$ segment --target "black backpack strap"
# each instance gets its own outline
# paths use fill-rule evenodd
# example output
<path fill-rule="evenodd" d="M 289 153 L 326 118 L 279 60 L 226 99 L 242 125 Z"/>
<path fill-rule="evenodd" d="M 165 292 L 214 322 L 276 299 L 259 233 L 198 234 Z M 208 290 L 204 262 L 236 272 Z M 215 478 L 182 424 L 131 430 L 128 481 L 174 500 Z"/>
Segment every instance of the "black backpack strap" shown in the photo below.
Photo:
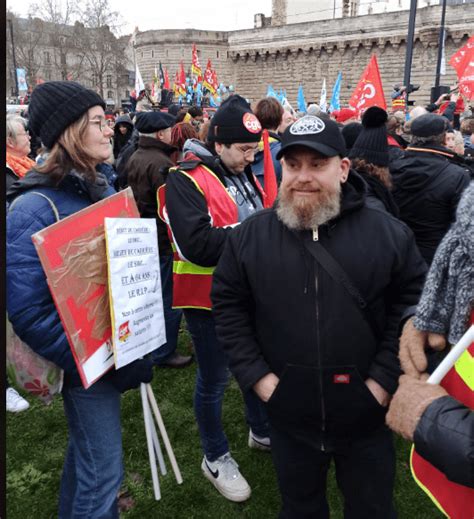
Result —
<path fill-rule="evenodd" d="M 334 280 L 342 285 L 353 299 L 357 306 L 363 317 L 369 325 L 375 337 L 380 338 L 382 333 L 369 310 L 366 302 L 355 285 L 352 282 L 342 267 L 324 247 L 319 241 L 311 240 L 303 240 L 304 246 L 320 265 Z"/>

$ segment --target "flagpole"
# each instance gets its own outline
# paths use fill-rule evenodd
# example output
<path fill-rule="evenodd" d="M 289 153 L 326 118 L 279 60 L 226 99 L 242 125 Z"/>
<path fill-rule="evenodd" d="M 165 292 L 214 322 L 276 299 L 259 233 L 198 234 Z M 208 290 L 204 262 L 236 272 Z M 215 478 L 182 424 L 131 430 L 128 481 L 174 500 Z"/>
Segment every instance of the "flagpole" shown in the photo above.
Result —
<path fill-rule="evenodd" d="M 446 0 L 443 0 L 442 7 L 441 21 L 439 37 L 438 49 L 437 64 L 435 80 L 435 88 L 438 88 L 440 84 L 440 79 L 441 67 L 443 56 L 444 51 L 445 35 L 445 22 L 446 4 Z"/>
<path fill-rule="evenodd" d="M 413 51 L 413 46 L 415 27 L 416 14 L 417 4 L 417 0 L 411 0 L 410 5 L 409 26 L 408 30 L 407 43 L 405 63 L 404 78 L 404 85 L 406 89 L 406 110 L 408 110 L 408 99 L 410 91 L 410 80 L 412 63 Z"/>
<path fill-rule="evenodd" d="M 471 325 L 470 327 L 455 346 L 454 346 L 428 379 L 426 383 L 433 384 L 439 384 L 446 374 L 453 366 L 458 359 L 474 341 L 474 325 Z"/>

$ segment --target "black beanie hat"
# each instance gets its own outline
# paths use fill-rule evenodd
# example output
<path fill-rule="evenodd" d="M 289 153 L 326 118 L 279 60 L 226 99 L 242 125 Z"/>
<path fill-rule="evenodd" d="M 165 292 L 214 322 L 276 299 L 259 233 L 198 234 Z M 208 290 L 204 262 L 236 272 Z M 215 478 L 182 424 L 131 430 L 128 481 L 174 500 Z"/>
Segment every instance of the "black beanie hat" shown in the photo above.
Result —
<path fill-rule="evenodd" d="M 253 113 L 247 101 L 241 96 L 234 94 L 224 101 L 213 116 L 210 125 L 207 140 L 211 142 L 218 142 L 224 144 L 254 142 L 259 142 L 261 138 L 262 127 L 256 116 Z"/>
<path fill-rule="evenodd" d="M 93 106 L 102 106 L 105 110 L 105 101 L 95 92 L 86 88 L 78 83 L 70 81 L 50 81 L 37 86 L 34 90 L 28 107 L 29 123 L 34 133 L 40 136 L 42 142 L 47 148 L 51 149 L 64 130 L 77 120 Z"/>
<path fill-rule="evenodd" d="M 349 153 L 349 158 L 358 158 L 366 160 L 366 162 L 380 166 L 388 166 L 389 160 L 387 138 L 386 124 L 388 117 L 386 111 L 378 107 L 374 106 L 367 109 L 364 113 L 362 119 L 363 128 Z"/>
<path fill-rule="evenodd" d="M 347 124 L 342 127 L 341 132 L 343 137 L 345 141 L 347 150 L 351 150 L 355 142 L 362 131 L 363 127 L 361 123 L 356 122 L 352 122 Z"/>

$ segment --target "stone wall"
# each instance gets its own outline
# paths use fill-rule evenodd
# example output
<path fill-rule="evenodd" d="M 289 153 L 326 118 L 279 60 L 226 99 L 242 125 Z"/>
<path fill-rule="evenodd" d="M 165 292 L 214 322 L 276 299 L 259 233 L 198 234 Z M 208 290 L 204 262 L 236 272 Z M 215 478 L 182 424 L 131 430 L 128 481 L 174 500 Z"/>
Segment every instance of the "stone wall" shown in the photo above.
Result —
<path fill-rule="evenodd" d="M 201 65 L 204 69 L 208 56 L 217 70 L 219 81 L 234 85 L 236 91 L 254 101 L 265 95 L 269 83 L 276 89 L 286 88 L 289 100 L 295 107 L 298 85 L 303 83 L 306 101 L 319 99 L 322 81 L 325 76 L 329 98 L 339 69 L 343 75 L 341 98 L 343 104 L 347 102 L 372 54 L 376 54 L 379 62 L 384 89 L 388 103 L 393 84 L 403 82 L 409 11 L 391 13 L 302 23 L 223 33 L 210 31 L 185 30 L 181 31 L 148 31 L 137 35 L 136 52 L 140 70 L 145 81 L 151 79 L 154 67 L 160 59 L 169 68 L 171 80 L 182 58 L 186 68 L 190 67 L 192 43 L 196 43 L 200 53 Z M 415 41 L 411 82 L 421 84 L 420 90 L 411 97 L 420 104 L 429 101 L 430 88 L 434 83 L 437 55 L 439 21 L 441 17 L 441 6 L 432 6 L 417 10 Z M 446 44 L 446 60 L 467 40 L 474 26 L 474 7 L 470 5 L 448 6 L 446 14 L 447 39 Z M 454 70 L 447 64 L 447 75 L 442 77 L 442 84 L 453 84 L 456 79 Z"/>

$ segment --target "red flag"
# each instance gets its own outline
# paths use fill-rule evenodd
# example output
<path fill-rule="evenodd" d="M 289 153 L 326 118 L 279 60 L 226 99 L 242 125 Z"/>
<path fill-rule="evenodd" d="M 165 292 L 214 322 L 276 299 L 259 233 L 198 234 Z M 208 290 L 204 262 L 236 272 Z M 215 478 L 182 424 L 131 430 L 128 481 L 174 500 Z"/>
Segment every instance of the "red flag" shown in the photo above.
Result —
<path fill-rule="evenodd" d="M 186 93 L 186 74 L 185 74 L 183 62 L 181 60 L 180 64 L 180 68 L 178 86 L 178 90 L 179 94 L 184 96 Z"/>
<path fill-rule="evenodd" d="M 460 93 L 470 100 L 474 99 L 474 36 L 469 38 L 467 43 L 452 56 L 449 62 L 456 71 L 458 78 L 458 82 Z"/>
<path fill-rule="evenodd" d="M 418 454 L 416 450 L 412 449 L 410 462 L 413 475 L 416 481 L 435 503 L 437 507 L 449 517 L 459 519 L 472 519 L 474 515 L 474 489 L 452 482 L 439 470 Z M 444 377 L 440 384 L 451 396 L 474 411 L 474 379 L 472 367 L 474 366 L 474 341 L 464 352 Z M 474 310 L 470 321 L 474 324 Z"/>
<path fill-rule="evenodd" d="M 359 111 L 362 111 L 372 106 L 377 106 L 386 110 L 386 104 L 376 55 L 374 54 L 364 71 L 354 92 L 349 102 L 352 107 Z"/>
<path fill-rule="evenodd" d="M 203 87 L 207 88 L 211 93 L 212 95 L 216 95 L 216 90 L 214 86 L 214 78 L 212 68 L 212 64 L 210 59 L 208 59 L 208 61 L 203 80 Z"/>
<path fill-rule="evenodd" d="M 201 67 L 199 61 L 197 49 L 195 44 L 193 44 L 192 55 L 192 65 L 191 69 L 193 74 L 194 74 L 198 77 L 198 81 L 201 81 L 201 77 L 202 73 Z"/>
<path fill-rule="evenodd" d="M 163 88 L 169 90 L 170 88 L 170 83 L 167 69 L 165 67 L 164 74 L 164 79 Z"/>
<path fill-rule="evenodd" d="M 277 195 L 278 190 L 276 176 L 273 162 L 269 144 L 269 137 L 268 130 L 264 129 L 262 133 L 264 158 L 264 185 L 265 187 L 264 208 L 268 208 L 272 207 Z"/>

